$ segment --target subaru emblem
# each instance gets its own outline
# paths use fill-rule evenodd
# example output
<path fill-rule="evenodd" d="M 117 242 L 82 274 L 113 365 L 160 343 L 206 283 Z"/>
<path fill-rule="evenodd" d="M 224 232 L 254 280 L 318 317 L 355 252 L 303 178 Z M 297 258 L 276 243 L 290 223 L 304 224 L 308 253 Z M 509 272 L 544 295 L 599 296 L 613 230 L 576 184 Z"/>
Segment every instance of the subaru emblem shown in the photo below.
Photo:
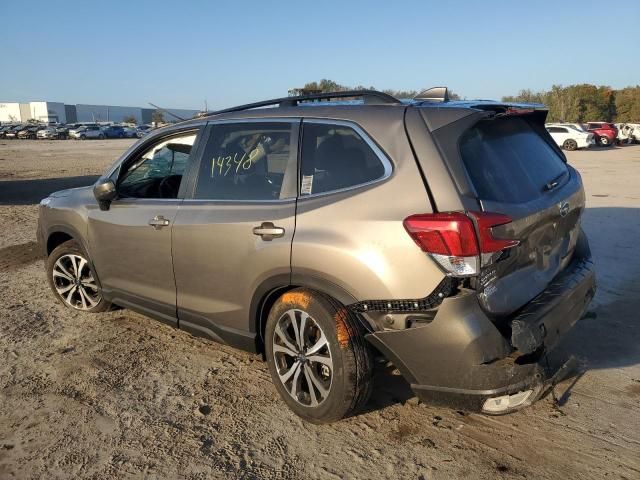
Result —
<path fill-rule="evenodd" d="M 568 202 L 562 202 L 559 206 L 559 212 L 561 217 L 565 217 L 569 212 L 570 211 L 570 207 Z"/>

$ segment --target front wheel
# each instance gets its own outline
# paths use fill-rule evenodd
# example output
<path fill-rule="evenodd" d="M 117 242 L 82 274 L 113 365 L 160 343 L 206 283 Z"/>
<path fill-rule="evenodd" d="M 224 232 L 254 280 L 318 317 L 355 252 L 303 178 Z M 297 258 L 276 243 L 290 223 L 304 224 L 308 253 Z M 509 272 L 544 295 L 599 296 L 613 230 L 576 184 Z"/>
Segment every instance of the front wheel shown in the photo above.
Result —
<path fill-rule="evenodd" d="M 66 306 L 78 310 L 94 313 L 106 311 L 110 308 L 109 302 L 105 301 L 88 258 L 88 257 L 74 240 L 69 240 L 56 247 L 49 256 L 46 263 L 46 270 L 49 284 L 56 298 Z"/>
<path fill-rule="evenodd" d="M 85 135 L 81 135 L 80 138 L 80 140 L 86 140 L 86 136 Z"/>
<path fill-rule="evenodd" d="M 353 414 L 367 402 L 372 389 L 373 363 L 372 351 L 364 338 L 362 327 L 355 315 L 330 297 L 305 289 L 296 289 L 282 295 L 272 307 L 267 322 L 265 336 L 265 346 L 268 365 L 275 386 L 282 398 L 292 411 L 304 419 L 314 423 L 329 423 Z"/>
<path fill-rule="evenodd" d="M 600 139 L 600 141 L 601 145 L 605 146 L 609 146 L 611 143 L 610 139 L 609 138 L 605 136 L 601 136 Z"/>

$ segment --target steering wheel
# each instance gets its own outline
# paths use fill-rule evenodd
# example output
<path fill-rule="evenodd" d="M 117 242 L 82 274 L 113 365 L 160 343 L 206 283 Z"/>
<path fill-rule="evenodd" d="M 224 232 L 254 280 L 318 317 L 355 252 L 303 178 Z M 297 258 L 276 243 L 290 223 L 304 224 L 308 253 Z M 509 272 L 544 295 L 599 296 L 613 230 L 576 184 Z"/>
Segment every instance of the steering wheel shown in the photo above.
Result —
<path fill-rule="evenodd" d="M 163 178 L 159 183 L 158 188 L 161 198 L 177 198 L 177 196 L 182 177 L 182 175 L 171 175 Z"/>

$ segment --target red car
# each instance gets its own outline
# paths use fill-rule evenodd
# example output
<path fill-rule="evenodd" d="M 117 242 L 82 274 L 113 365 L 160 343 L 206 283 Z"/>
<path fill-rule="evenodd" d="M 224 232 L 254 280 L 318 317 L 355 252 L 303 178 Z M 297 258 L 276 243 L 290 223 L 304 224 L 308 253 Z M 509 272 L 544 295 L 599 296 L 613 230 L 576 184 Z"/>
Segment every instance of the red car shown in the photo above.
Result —
<path fill-rule="evenodd" d="M 604 146 L 610 146 L 614 144 L 616 140 L 618 134 L 618 130 L 614 124 L 606 122 L 588 122 L 585 127 L 587 131 L 593 133 L 598 143 Z"/>

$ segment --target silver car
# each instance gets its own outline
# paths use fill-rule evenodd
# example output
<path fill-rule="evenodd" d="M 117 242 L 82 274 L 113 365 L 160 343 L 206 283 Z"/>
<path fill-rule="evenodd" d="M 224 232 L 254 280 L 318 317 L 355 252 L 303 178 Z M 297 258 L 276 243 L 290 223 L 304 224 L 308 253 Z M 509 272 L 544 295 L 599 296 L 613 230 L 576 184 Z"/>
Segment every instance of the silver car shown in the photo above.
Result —
<path fill-rule="evenodd" d="M 106 135 L 99 126 L 84 126 L 77 129 L 69 130 L 69 138 L 84 140 L 89 139 L 105 139 Z"/>
<path fill-rule="evenodd" d="M 546 354 L 581 317 L 595 292 L 595 276 L 588 243 L 580 224 L 586 201 L 581 179 L 545 129 L 546 110 L 537 105 L 514 105 L 483 101 L 450 102 L 445 89 L 428 90 L 407 104 L 378 91 L 358 91 L 283 98 L 234 108 L 153 131 L 127 150 L 94 186 L 57 192 L 40 202 L 38 238 L 47 257 L 46 274 L 54 296 L 68 308 L 99 313 L 116 305 L 136 310 L 191 333 L 264 355 L 281 399 L 298 415 L 312 422 L 333 422 L 363 408 L 373 388 L 373 355 L 382 355 L 398 368 L 421 400 L 499 415 L 524 407 L 544 395 L 567 369 L 549 360 Z M 315 101 L 347 98 L 346 103 Z"/>

